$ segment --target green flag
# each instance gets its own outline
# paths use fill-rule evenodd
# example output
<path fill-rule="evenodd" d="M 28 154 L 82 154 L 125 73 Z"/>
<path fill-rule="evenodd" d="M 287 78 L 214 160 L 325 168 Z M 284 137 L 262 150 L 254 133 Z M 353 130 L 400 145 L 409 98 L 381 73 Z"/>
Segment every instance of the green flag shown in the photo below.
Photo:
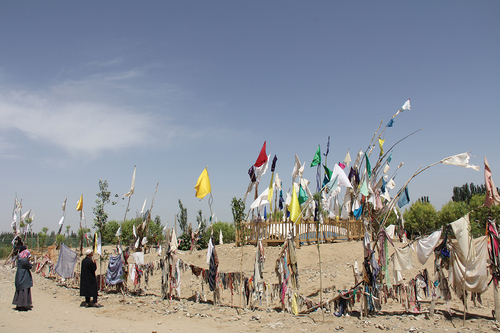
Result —
<path fill-rule="evenodd" d="M 368 176 L 369 177 L 371 177 L 371 166 L 367 155 L 365 151 L 366 164 L 366 168 Z"/>
<path fill-rule="evenodd" d="M 318 144 L 318 148 L 316 152 L 312 162 L 311 163 L 310 167 L 317 166 L 319 164 L 321 164 L 321 156 L 320 147 Z"/>
<path fill-rule="evenodd" d="M 330 181 L 332 176 L 332 172 L 329 168 L 328 169 L 326 165 L 323 165 L 324 167 L 325 174 L 329 181 Z"/>
<path fill-rule="evenodd" d="M 299 191 L 299 195 L 298 200 L 300 205 L 301 205 L 305 202 L 306 202 L 308 198 L 306 193 L 304 189 L 300 185 Z"/>

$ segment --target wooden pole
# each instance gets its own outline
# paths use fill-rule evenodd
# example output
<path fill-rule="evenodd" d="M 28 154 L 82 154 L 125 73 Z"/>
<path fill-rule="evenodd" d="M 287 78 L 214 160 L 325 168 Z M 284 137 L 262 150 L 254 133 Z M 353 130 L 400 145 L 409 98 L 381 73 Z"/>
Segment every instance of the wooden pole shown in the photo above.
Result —
<path fill-rule="evenodd" d="M 498 285 L 497 285 L 494 280 L 493 284 L 494 296 L 494 304 L 495 310 L 494 317 L 496 321 L 500 321 L 500 306 L 498 298 Z"/>

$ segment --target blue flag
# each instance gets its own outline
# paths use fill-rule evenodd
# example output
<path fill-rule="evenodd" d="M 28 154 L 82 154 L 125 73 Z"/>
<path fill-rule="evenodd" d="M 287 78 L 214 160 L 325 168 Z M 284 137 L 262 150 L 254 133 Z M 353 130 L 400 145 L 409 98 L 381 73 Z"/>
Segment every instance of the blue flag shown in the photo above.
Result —
<path fill-rule="evenodd" d="M 394 123 L 394 121 L 392 118 L 387 125 L 387 127 L 392 127 Z"/>
<path fill-rule="evenodd" d="M 405 187 L 404 191 L 402 192 L 400 197 L 398 200 L 398 204 L 399 208 L 401 208 L 410 202 L 409 194 L 408 191 L 408 187 Z"/>

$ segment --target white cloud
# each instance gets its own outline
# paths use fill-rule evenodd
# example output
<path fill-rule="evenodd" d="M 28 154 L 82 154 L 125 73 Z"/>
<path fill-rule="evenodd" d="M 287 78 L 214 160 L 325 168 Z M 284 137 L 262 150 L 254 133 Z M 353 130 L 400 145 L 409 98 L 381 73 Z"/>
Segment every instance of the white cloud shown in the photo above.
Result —
<path fill-rule="evenodd" d="M 51 87 L 45 91 L 32 92 L 25 90 L 9 90 L 3 89 L 0 93 L 0 142 L 2 147 L 6 148 L 14 140 L 7 133 L 17 129 L 29 139 L 55 146 L 72 154 L 86 153 L 92 155 L 99 154 L 106 150 L 140 146 L 147 144 L 152 141 L 152 135 L 159 127 L 159 117 L 149 112 L 145 112 L 130 104 L 129 94 L 133 87 L 129 82 L 123 82 L 141 75 L 140 71 L 134 70 L 107 76 L 103 75 L 93 75 L 78 81 L 67 81 Z"/>

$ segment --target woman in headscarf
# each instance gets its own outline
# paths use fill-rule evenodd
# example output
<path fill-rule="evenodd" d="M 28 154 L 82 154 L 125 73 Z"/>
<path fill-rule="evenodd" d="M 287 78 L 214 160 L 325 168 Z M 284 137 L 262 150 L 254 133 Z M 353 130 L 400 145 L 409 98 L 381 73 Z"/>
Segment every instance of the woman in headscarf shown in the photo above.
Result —
<path fill-rule="evenodd" d="M 26 311 L 32 308 L 32 302 L 31 287 L 33 286 L 33 282 L 31 272 L 32 265 L 29 261 L 29 257 L 31 256 L 30 252 L 25 246 L 21 246 L 19 250 L 17 265 L 17 270 L 15 278 L 15 285 L 16 289 L 14 297 L 12 304 L 16 305 L 16 310 L 22 311 Z"/>
<path fill-rule="evenodd" d="M 98 304 L 97 301 L 98 292 L 97 289 L 97 282 L 95 274 L 96 268 L 96 264 L 94 259 L 93 261 L 93 252 L 90 248 L 86 252 L 86 257 L 82 261 L 81 268 L 80 291 L 80 296 L 85 296 L 85 303 L 81 306 L 94 307 L 101 307 L 102 305 Z M 91 302 L 91 297 L 93 298 L 93 302 Z"/>

